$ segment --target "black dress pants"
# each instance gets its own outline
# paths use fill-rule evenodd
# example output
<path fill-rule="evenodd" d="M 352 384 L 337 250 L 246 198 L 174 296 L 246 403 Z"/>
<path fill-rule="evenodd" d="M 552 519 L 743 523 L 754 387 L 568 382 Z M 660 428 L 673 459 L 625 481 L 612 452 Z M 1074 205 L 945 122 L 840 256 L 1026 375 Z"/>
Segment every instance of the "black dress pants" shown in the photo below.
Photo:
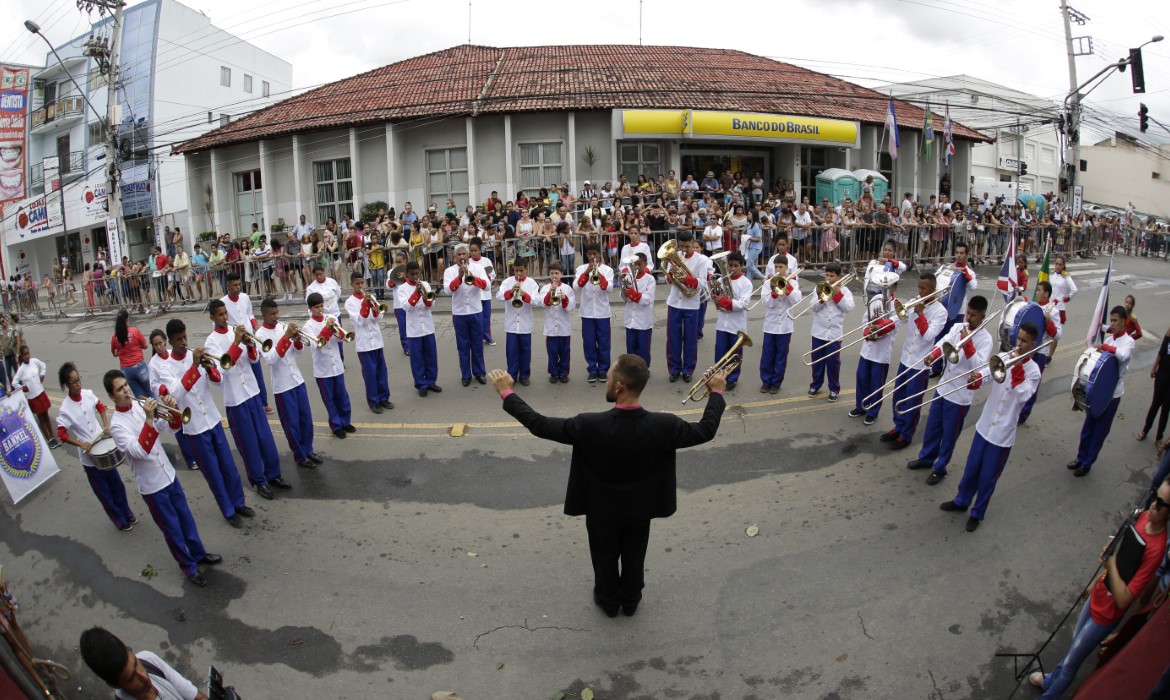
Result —
<path fill-rule="evenodd" d="M 644 564 L 650 528 L 650 520 L 629 521 L 600 519 L 586 515 L 586 522 L 591 558 L 595 574 L 594 598 L 601 606 L 615 608 L 621 604 L 630 605 L 639 603 L 644 585 Z"/>

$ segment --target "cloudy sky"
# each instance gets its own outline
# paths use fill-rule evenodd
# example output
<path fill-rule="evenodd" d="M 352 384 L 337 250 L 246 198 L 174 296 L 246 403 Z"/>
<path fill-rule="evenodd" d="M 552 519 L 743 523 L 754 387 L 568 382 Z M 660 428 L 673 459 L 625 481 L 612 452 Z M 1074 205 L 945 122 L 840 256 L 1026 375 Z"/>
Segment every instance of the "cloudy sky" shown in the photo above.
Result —
<path fill-rule="evenodd" d="M 869 86 L 963 73 L 1059 101 L 1070 88 L 1058 0 L 786 0 L 727 6 L 691 0 L 618 0 L 602 3 L 557 3 L 549 5 L 489 0 L 418 0 L 308 0 L 289 2 L 266 0 L 182 0 L 208 15 L 214 24 L 291 62 L 295 86 L 302 88 L 336 80 L 372 68 L 467 41 L 469 24 L 472 43 L 496 46 L 639 42 L 639 6 L 643 43 L 736 49 L 791 62 Z M 1092 36 L 1095 54 L 1076 59 L 1081 82 L 1155 34 L 1170 33 L 1170 3 L 1165 0 L 1075 0 L 1072 6 L 1090 19 L 1084 26 L 1073 25 L 1073 36 Z M 23 19 L 36 19 L 55 46 L 87 31 L 86 19 L 73 0 L 0 0 L 4 8 L 0 37 L 0 60 L 44 64 L 46 50 L 22 26 Z M 1170 126 L 1170 42 L 1145 47 L 1146 96 L 1132 95 L 1129 76 L 1113 74 L 1086 101 L 1090 107 L 1115 114 L 1117 128 L 1136 132 L 1138 103 L 1146 102 L 1153 117 Z M 1148 140 L 1170 141 L 1170 133 L 1152 124 Z"/>

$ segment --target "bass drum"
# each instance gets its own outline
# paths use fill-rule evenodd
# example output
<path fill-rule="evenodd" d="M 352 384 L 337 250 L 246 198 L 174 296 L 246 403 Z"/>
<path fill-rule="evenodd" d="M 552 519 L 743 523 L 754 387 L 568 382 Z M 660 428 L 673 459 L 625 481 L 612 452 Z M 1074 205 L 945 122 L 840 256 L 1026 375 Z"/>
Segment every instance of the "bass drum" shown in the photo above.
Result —
<path fill-rule="evenodd" d="M 1073 375 L 1071 390 L 1075 408 L 1088 412 L 1092 417 L 1097 418 L 1107 409 L 1113 399 L 1113 395 L 1120 378 L 1120 365 L 1114 354 L 1098 349 L 1089 348 L 1083 352 L 1076 363 Z"/>
<path fill-rule="evenodd" d="M 1037 303 L 1017 298 L 1008 304 L 1003 313 L 999 329 L 1000 352 L 1007 352 L 1016 347 L 1018 331 L 1023 323 L 1030 322 L 1037 328 L 1039 335 L 1043 334 L 1047 319 L 1042 306 Z M 1037 343 L 1041 339 L 1038 334 Z"/>
<path fill-rule="evenodd" d="M 112 471 L 125 462 L 125 456 L 123 451 L 117 447 L 113 438 L 107 435 L 101 437 L 93 443 L 89 454 L 93 461 L 96 469 L 102 471 Z"/>

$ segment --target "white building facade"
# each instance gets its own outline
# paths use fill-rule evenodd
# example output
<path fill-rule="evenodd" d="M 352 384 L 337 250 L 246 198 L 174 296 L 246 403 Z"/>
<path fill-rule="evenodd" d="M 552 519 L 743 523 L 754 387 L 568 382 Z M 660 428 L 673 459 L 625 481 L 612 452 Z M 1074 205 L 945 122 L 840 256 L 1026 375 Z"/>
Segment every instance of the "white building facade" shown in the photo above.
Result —
<path fill-rule="evenodd" d="M 1086 166 L 1078 175 L 1078 182 L 1084 189 L 1084 201 L 1124 212 L 1131 203 L 1137 213 L 1152 215 L 1161 219 L 1170 219 L 1170 145 L 1145 145 L 1126 135 L 1115 135 L 1109 139 L 1081 148 L 1080 155 Z"/>

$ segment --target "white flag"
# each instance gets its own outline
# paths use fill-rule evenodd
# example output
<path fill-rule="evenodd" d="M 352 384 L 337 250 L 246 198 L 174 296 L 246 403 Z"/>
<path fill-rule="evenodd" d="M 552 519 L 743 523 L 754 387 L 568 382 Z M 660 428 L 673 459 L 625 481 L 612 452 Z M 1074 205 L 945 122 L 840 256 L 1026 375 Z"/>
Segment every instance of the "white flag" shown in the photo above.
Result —
<path fill-rule="evenodd" d="M 59 471 L 46 440 L 40 431 L 23 392 L 17 392 L 0 400 L 0 475 L 14 502 L 18 503 Z"/>

